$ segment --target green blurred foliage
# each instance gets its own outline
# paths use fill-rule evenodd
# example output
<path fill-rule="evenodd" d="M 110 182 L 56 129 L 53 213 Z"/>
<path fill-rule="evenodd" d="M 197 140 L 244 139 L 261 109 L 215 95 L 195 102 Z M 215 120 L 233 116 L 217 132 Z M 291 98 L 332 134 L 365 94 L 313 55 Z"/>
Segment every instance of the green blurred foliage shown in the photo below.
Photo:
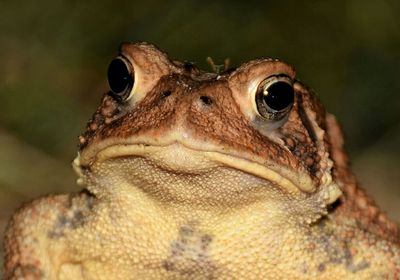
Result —
<path fill-rule="evenodd" d="M 0 204 L 0 230 L 17 202 L 48 192 L 74 189 L 73 175 L 68 164 L 76 152 L 77 137 L 97 105 L 101 96 L 107 89 L 105 73 L 109 62 L 116 53 L 121 41 L 147 41 L 157 45 L 175 59 L 195 62 L 201 68 L 210 69 L 204 58 L 210 56 L 218 63 L 229 57 L 233 65 L 261 56 L 280 58 L 295 66 L 300 79 L 314 88 L 329 110 L 337 115 L 344 127 L 347 137 L 347 146 L 353 156 L 361 163 L 357 169 L 361 174 L 374 173 L 394 179 L 387 183 L 374 183 L 375 188 L 391 191 L 400 197 L 398 177 L 390 177 L 387 172 L 398 173 L 400 150 L 400 16 L 400 1 L 396 0 L 274 1 L 212 1 L 208 0 L 142 1 L 110 1 L 44 0 L 38 1 L 0 1 Z M 371 171 L 378 156 L 383 167 L 379 172 Z"/>

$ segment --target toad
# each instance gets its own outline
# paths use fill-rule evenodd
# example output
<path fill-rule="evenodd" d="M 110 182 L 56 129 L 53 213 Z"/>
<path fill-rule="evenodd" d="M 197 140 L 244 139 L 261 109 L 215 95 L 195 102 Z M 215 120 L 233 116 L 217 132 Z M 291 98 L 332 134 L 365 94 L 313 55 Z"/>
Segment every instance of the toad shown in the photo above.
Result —
<path fill-rule="evenodd" d="M 170 60 L 165 53 L 146 43 L 123 43 L 116 59 L 111 61 L 108 70 L 109 91 L 103 97 L 100 105 L 80 137 L 78 155 L 72 163 L 83 191 L 77 193 L 46 196 L 25 205 L 16 212 L 9 224 L 5 239 L 5 279 L 303 279 L 396 279 L 400 277 L 400 250 L 398 228 L 358 186 L 349 166 L 349 160 L 343 148 L 343 136 L 334 116 L 326 112 L 313 91 L 297 79 L 294 69 L 289 65 L 276 59 L 257 59 L 218 73 L 210 73 L 197 69 L 194 65 Z"/>

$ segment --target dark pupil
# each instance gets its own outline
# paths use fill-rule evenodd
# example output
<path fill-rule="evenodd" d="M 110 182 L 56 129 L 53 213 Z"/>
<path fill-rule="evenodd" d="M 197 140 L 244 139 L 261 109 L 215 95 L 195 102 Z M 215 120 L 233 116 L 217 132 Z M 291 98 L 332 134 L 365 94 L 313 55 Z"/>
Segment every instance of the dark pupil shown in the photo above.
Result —
<path fill-rule="evenodd" d="M 293 103 L 294 99 L 294 92 L 293 87 L 289 84 L 285 82 L 277 82 L 273 84 L 267 89 L 267 93 L 268 94 L 264 95 L 264 101 L 268 107 L 274 110 L 279 111 L 280 111 L 286 108 Z"/>
<path fill-rule="evenodd" d="M 119 94 L 124 93 L 126 89 L 130 86 L 132 82 L 132 78 L 130 74 L 126 64 L 120 59 L 114 59 L 110 64 L 108 70 L 108 81 L 110 88 L 114 93 Z"/>

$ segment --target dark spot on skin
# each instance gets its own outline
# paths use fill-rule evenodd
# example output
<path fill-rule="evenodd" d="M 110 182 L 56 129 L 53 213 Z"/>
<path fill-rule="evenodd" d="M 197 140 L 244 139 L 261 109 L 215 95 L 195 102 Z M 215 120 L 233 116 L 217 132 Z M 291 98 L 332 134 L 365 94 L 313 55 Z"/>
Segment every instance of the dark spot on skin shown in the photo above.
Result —
<path fill-rule="evenodd" d="M 318 267 L 318 271 L 323 272 L 326 270 L 326 265 L 323 263 L 321 263 Z"/>
<path fill-rule="evenodd" d="M 59 216 L 57 221 L 52 230 L 48 232 L 48 237 L 53 238 L 59 238 L 63 236 L 64 236 L 66 230 L 69 229 L 75 229 L 82 225 L 83 223 L 83 216 L 81 212 L 79 211 L 73 211 L 71 216 L 71 214 L 67 215 L 69 216 L 59 215 Z"/>
<path fill-rule="evenodd" d="M 320 223 L 318 227 L 322 230 L 321 235 L 316 238 L 316 243 L 322 246 L 328 257 L 326 261 L 321 262 L 317 268 L 320 273 L 324 272 L 329 265 L 342 265 L 349 271 L 353 273 L 363 270 L 369 267 L 370 264 L 365 260 L 362 260 L 356 264 L 355 262 L 348 243 L 342 240 L 338 240 L 335 236 L 333 231 L 328 228 L 324 223 Z"/>
<path fill-rule="evenodd" d="M 212 236 L 201 231 L 192 224 L 180 226 L 178 239 L 171 242 L 169 255 L 162 265 L 165 270 L 177 273 L 180 275 L 187 277 L 192 277 L 197 274 L 208 279 L 216 279 L 216 267 L 212 262 L 207 249 L 212 241 Z"/>
<path fill-rule="evenodd" d="M 75 229 L 81 227 L 85 222 L 85 218 L 92 209 L 93 207 L 93 195 L 85 190 L 77 195 L 71 194 L 68 202 L 64 210 L 59 214 L 57 219 L 52 229 L 48 233 L 48 237 L 54 239 L 60 238 L 64 236 L 66 231 Z"/>
<path fill-rule="evenodd" d="M 204 105 L 209 106 L 213 104 L 213 102 L 211 98 L 207 96 L 201 96 L 200 99 Z"/>
<path fill-rule="evenodd" d="M 207 235 L 203 235 L 201 238 L 202 249 L 203 248 L 205 250 L 211 242 L 212 241 L 212 237 L 211 236 L 206 234 Z"/>
<path fill-rule="evenodd" d="M 77 228 L 82 223 L 84 216 L 82 212 L 78 210 L 79 211 L 74 212 L 73 218 L 72 221 L 75 221 L 71 223 L 71 227 L 73 228 Z"/>
<path fill-rule="evenodd" d="M 345 262 L 346 268 L 350 271 L 354 273 L 355 273 L 369 267 L 370 264 L 367 261 L 363 260 L 356 264 L 357 263 L 354 263 L 353 255 L 351 253 L 346 243 L 345 249 L 344 247 Z"/>
<path fill-rule="evenodd" d="M 181 237 L 186 237 L 191 236 L 193 233 L 193 229 L 192 227 L 188 225 L 185 225 L 180 228 L 179 233 Z M 184 239 L 186 238 L 182 238 Z"/>

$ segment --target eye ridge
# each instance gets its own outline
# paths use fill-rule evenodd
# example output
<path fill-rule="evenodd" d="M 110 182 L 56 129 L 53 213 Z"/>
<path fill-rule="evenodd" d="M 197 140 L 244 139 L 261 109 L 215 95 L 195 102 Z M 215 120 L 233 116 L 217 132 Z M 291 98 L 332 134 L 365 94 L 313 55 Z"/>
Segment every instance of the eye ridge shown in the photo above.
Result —
<path fill-rule="evenodd" d="M 108 68 L 107 74 L 108 82 L 111 92 L 116 96 L 120 98 L 127 98 L 132 88 L 134 83 L 133 72 L 133 68 L 129 61 L 123 57 L 117 57 L 111 61 Z"/>
<path fill-rule="evenodd" d="M 286 116 L 292 107 L 294 100 L 294 92 L 293 83 L 289 76 L 283 75 L 276 75 L 267 78 L 261 82 L 257 90 L 256 97 L 256 102 L 258 113 L 263 117 L 269 120 L 279 120 Z"/>

